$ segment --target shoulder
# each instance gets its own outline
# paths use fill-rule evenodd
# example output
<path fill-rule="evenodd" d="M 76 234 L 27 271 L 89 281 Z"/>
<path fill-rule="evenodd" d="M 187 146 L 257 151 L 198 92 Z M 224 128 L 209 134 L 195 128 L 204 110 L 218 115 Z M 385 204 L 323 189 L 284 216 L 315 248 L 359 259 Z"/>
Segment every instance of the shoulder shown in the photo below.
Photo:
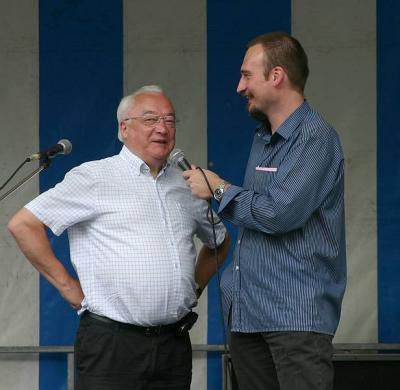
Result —
<path fill-rule="evenodd" d="M 313 135 L 321 135 L 321 136 L 330 134 L 333 130 L 334 133 L 335 131 L 333 127 L 321 114 L 313 109 L 310 109 L 304 120 L 302 124 L 302 130 L 304 134 Z"/>
<path fill-rule="evenodd" d="M 182 171 L 176 167 L 172 165 L 171 165 L 166 168 L 165 173 L 165 178 L 168 185 L 173 191 L 175 191 L 181 195 L 179 196 L 191 196 L 191 192 L 184 179 L 182 175 Z"/>
<path fill-rule="evenodd" d="M 82 164 L 76 167 L 77 168 L 81 170 L 99 170 L 104 169 L 109 166 L 112 165 L 114 166 L 118 164 L 121 164 L 121 160 L 118 154 L 113 156 L 97 160 L 94 160 L 82 163 Z"/>
<path fill-rule="evenodd" d="M 300 132 L 300 137 L 305 141 L 308 139 L 319 139 L 321 142 L 331 144 L 329 143 L 340 145 L 340 139 L 338 134 L 336 130 L 320 113 L 311 108 L 301 125 Z"/>
<path fill-rule="evenodd" d="M 182 175 L 182 171 L 178 168 L 170 164 L 166 171 L 166 178 L 168 182 L 168 185 L 177 201 L 182 205 L 190 206 L 190 208 L 199 208 L 201 209 L 205 207 L 206 203 L 205 201 L 193 196 L 190 189 L 187 185 Z"/>
<path fill-rule="evenodd" d="M 106 170 L 111 169 L 123 163 L 122 162 L 118 155 L 114 155 L 116 156 L 108 157 L 103 159 L 88 161 L 81 164 L 75 167 L 68 172 L 71 173 L 78 173 L 82 172 L 89 173 L 94 173 L 98 172 L 100 173 Z"/>
<path fill-rule="evenodd" d="M 112 172 L 118 170 L 118 155 L 98 160 L 94 160 L 83 163 L 73 168 L 69 171 L 66 174 L 63 181 L 70 181 L 89 182 L 101 180 L 101 178 L 106 179 L 108 175 L 112 174 Z"/>
<path fill-rule="evenodd" d="M 344 154 L 339 135 L 336 130 L 320 113 L 315 110 L 311 109 L 302 123 L 299 135 L 300 143 L 307 147 L 306 145 L 315 152 L 314 158 L 317 159 L 330 161 L 331 164 L 340 166 L 342 161 L 344 160 Z"/>

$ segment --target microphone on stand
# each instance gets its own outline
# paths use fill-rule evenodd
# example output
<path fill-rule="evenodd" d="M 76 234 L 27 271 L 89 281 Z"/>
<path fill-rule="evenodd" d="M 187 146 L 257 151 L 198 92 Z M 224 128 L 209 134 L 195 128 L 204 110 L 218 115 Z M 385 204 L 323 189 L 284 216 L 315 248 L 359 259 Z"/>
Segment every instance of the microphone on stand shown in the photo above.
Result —
<path fill-rule="evenodd" d="M 28 157 L 23 161 L 6 181 L 5 183 L 0 186 L 1 191 L 11 180 L 22 167 L 26 163 L 35 160 L 41 160 L 38 168 L 29 174 L 21 180 L 14 186 L 4 194 L 0 198 L 0 202 L 7 198 L 7 197 L 13 193 L 29 180 L 51 165 L 49 159 L 54 157 L 59 154 L 69 154 L 72 149 L 72 145 L 70 141 L 66 139 L 61 139 L 58 143 L 43 151 L 33 154 Z"/>
<path fill-rule="evenodd" d="M 31 155 L 28 157 L 28 161 L 39 160 L 46 158 L 52 158 L 59 154 L 67 155 L 67 154 L 71 153 L 72 149 L 72 145 L 70 141 L 67 139 L 60 139 L 57 144 L 52 146 L 45 150 Z"/>

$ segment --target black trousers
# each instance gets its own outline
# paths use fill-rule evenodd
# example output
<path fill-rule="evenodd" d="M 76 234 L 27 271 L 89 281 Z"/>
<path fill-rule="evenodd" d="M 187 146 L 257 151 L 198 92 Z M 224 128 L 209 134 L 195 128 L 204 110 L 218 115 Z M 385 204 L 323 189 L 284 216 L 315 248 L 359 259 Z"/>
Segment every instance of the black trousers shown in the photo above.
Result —
<path fill-rule="evenodd" d="M 332 342 L 332 336 L 311 332 L 281 332 L 247 333 L 232 332 L 230 336 L 230 351 L 237 382 L 240 390 L 332 390 L 334 374 L 332 360 L 333 349 Z"/>
<path fill-rule="evenodd" d="M 76 390 L 154 390 L 158 389 L 181 390 L 190 390 L 192 370 L 192 355 L 190 338 L 188 332 L 179 335 L 174 329 L 166 332 L 147 334 L 143 331 L 105 322 L 84 315 L 80 322 L 75 344 Z"/>

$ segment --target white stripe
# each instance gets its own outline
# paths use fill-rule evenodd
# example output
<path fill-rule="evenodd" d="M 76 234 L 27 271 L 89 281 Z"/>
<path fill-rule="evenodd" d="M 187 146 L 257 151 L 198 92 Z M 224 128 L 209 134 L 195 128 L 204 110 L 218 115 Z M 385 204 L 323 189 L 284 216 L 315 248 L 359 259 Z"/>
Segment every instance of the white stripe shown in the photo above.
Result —
<path fill-rule="evenodd" d="M 30 153 L 36 152 L 38 147 L 38 38 L 37 1 L 24 0 L 16 2 L 0 2 L 0 24 L 1 28 L 0 39 L 0 102 L 1 134 L 0 153 L 1 157 L 0 170 L 2 183 Z M 0 276 L 0 346 L 26 345 L 37 346 L 39 342 L 38 320 L 39 312 L 39 276 L 16 247 L 5 227 L 10 216 L 38 193 L 38 182 L 35 178 L 12 196 L 1 203 L 0 223 L 1 227 L 0 234 L 1 271 Z M 1 357 L 0 368 L 0 388 L 9 390 L 30 389 L 34 390 L 38 388 L 38 359 L 34 355 L 28 359 L 18 355 L 5 354 Z M 37 164 L 28 166 L 6 189 L 8 189 L 30 171 L 36 168 Z"/>
<path fill-rule="evenodd" d="M 368 0 L 361 2 L 357 0 L 350 0 L 346 2 L 345 10 L 334 2 L 306 0 L 292 0 L 292 33 L 304 46 L 309 57 L 310 77 L 306 90 L 306 95 L 312 105 L 334 125 L 341 137 L 346 160 L 346 178 L 345 182 L 348 277 L 348 285 L 343 304 L 341 322 L 335 338 L 335 342 L 377 342 L 377 241 L 376 218 L 376 18 L 376 0 Z"/>
<path fill-rule="evenodd" d="M 143 3 L 124 0 L 124 93 L 126 94 L 145 84 L 159 84 L 173 101 L 180 122 L 177 128 L 177 146 L 184 151 L 190 162 L 202 166 L 207 166 L 207 99 L 206 52 L 207 48 L 206 15 L 206 0 L 174 2 L 180 7 L 160 6 L 159 0 L 147 0 Z M 192 344 L 207 344 L 207 295 L 203 294 L 196 310 L 199 314 L 199 319 L 191 333 Z M 205 390 L 207 386 L 207 368 L 206 355 L 196 354 L 193 363 L 192 389 Z"/>

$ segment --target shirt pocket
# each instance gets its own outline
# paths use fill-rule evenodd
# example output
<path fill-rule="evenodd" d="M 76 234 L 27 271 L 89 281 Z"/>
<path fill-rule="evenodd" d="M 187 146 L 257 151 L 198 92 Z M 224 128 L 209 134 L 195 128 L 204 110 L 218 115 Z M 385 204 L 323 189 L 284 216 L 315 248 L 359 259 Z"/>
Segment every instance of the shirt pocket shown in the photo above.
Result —
<path fill-rule="evenodd" d="M 267 188 L 277 175 L 277 169 L 276 171 L 270 170 L 256 170 L 254 174 L 254 178 L 253 189 L 256 192 L 261 193 L 265 193 L 267 189 Z M 264 168 L 266 167 L 262 167 L 260 168 Z"/>
<path fill-rule="evenodd" d="M 176 233 L 180 235 L 184 234 L 184 235 L 188 234 L 193 235 L 195 230 L 195 220 L 194 216 L 195 214 L 195 210 L 186 205 L 184 206 L 179 203 L 175 203 L 172 208 L 170 213 L 172 228 Z"/>

